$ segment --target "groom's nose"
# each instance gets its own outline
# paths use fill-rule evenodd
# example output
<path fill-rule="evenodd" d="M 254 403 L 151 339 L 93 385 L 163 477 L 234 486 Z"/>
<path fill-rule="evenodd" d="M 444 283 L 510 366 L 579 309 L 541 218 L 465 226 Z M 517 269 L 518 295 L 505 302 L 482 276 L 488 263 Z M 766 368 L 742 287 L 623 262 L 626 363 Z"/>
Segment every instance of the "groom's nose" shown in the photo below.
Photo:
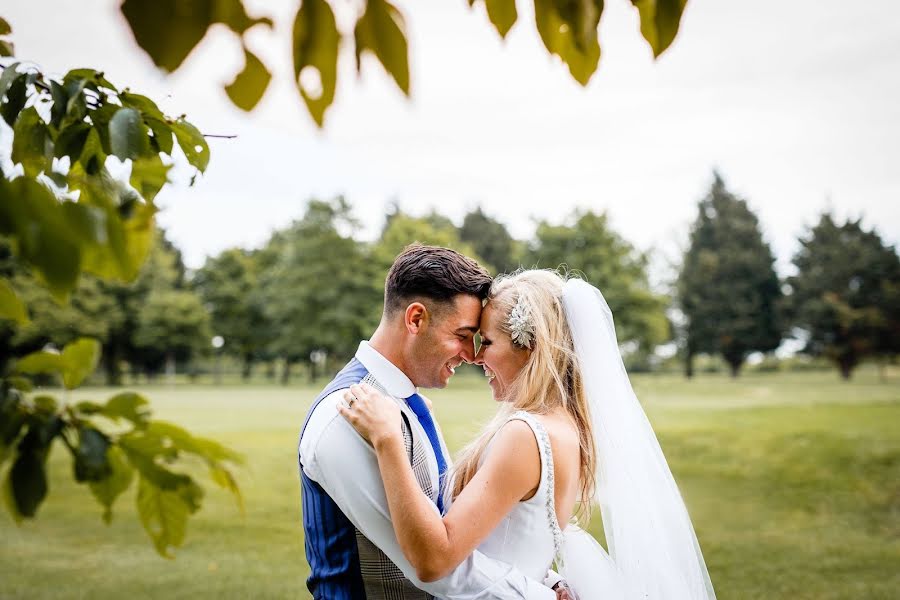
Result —
<path fill-rule="evenodd" d="M 474 339 L 470 339 L 463 343 L 463 347 L 459 354 L 460 358 L 469 364 L 473 363 L 475 358 Z"/>

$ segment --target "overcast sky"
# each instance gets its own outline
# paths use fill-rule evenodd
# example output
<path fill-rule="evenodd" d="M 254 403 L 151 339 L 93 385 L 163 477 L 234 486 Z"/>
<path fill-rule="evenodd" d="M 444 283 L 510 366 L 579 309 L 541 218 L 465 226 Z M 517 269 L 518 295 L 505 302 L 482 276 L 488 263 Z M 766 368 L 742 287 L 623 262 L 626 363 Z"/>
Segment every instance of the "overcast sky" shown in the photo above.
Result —
<path fill-rule="evenodd" d="M 838 1 L 834 0 L 690 0 L 675 44 L 656 62 L 639 33 L 636 12 L 627 0 L 608 0 L 601 24 L 602 65 L 588 86 L 582 89 L 541 45 L 528 4 L 519 1 L 520 19 L 504 42 L 489 23 L 480 4 L 472 11 L 465 0 L 402 1 L 411 47 L 412 99 L 406 100 L 375 60 L 364 61 L 362 78 L 356 76 L 351 48 L 345 48 L 338 92 L 322 132 L 314 127 L 291 80 L 290 31 L 297 0 L 246 1 L 253 15 L 275 17 L 276 31 L 252 30 L 249 44 L 275 72 L 275 78 L 261 104 L 250 116 L 231 106 L 221 88 L 243 64 L 236 37 L 215 26 L 177 73 L 165 77 L 137 47 L 113 0 L 12 0 L 0 12 L 13 25 L 17 54 L 56 74 L 82 65 L 102 69 L 115 84 L 152 96 L 172 115 L 184 113 L 206 133 L 237 134 L 237 140 L 210 140 L 212 159 L 206 175 L 191 189 L 182 184 L 167 187 L 157 199 L 164 209 L 159 219 L 192 268 L 226 247 L 262 245 L 272 230 L 302 215 L 307 198 L 345 194 L 367 226 L 363 236 L 375 236 L 390 200 L 416 215 L 433 208 L 457 220 L 478 203 L 521 238 L 531 234 L 535 217 L 559 221 L 578 207 L 608 212 L 617 231 L 640 248 L 671 255 L 682 241 L 715 169 L 757 212 L 784 272 L 800 235 L 827 206 L 841 217 L 862 216 L 894 245 L 900 241 L 900 4 L 893 0 Z"/>

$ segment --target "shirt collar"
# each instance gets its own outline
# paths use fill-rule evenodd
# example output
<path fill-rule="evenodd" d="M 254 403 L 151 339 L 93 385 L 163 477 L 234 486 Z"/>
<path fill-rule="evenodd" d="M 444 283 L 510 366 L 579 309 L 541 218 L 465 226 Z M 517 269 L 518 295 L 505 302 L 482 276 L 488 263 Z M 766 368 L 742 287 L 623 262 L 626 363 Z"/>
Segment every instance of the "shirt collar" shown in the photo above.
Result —
<path fill-rule="evenodd" d="M 416 393 L 416 388 L 408 377 L 395 365 L 375 349 L 366 341 L 361 341 L 355 356 L 378 382 L 382 384 L 389 395 L 399 398 L 404 399 Z"/>

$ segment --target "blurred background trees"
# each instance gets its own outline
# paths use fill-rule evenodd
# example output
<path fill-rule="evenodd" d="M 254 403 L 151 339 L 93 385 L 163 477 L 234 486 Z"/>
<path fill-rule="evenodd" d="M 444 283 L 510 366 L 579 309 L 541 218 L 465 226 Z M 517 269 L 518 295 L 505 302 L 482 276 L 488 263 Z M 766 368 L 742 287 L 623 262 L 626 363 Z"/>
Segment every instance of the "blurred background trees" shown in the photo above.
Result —
<path fill-rule="evenodd" d="M 689 245 L 676 284 L 679 306 L 685 319 L 682 346 L 686 376 L 693 376 L 693 358 L 697 353 L 720 354 L 730 367 L 732 375 L 736 377 L 748 355 L 753 352 L 768 352 L 776 349 L 783 339 L 778 306 L 781 296 L 780 284 L 774 266 L 774 257 L 763 237 L 757 218 L 745 202 L 728 191 L 720 175 L 716 173 L 709 193 L 699 204 L 698 216 L 691 229 Z"/>
<path fill-rule="evenodd" d="M 177 250 L 160 231 L 142 269 L 131 284 L 82 275 L 67 304 L 59 305 L 25 266 L 0 244 L 0 268 L 28 305 L 29 323 L 0 322 L 0 343 L 7 361 L 51 345 L 58 348 L 84 335 L 100 340 L 104 383 L 120 386 L 128 373 L 133 381 L 156 378 L 164 373 L 208 377 L 223 361 L 229 373 L 248 382 L 260 366 L 268 377 L 288 384 L 299 374 L 313 379 L 338 369 L 375 327 L 381 314 L 384 278 L 394 256 L 413 241 L 449 246 L 477 259 L 496 274 L 523 268 L 559 268 L 600 287 L 616 316 L 619 341 L 629 370 L 673 369 L 678 359 L 688 374 L 712 368 L 719 360 L 736 377 L 751 356 L 769 356 L 762 365 L 774 369 L 779 361 L 772 352 L 791 340 L 802 355 L 832 362 L 846 378 L 861 361 L 872 360 L 884 364 L 896 360 L 900 328 L 900 260 L 895 249 L 855 219 L 840 223 L 827 213 L 800 238 L 792 275 L 779 279 L 761 225 L 746 202 L 729 192 L 720 174 L 714 174 L 709 193 L 700 203 L 670 295 L 661 283 L 650 283 L 651 251 L 640 251 L 615 231 L 605 214 L 581 209 L 559 223 L 539 221 L 530 239 L 515 239 L 503 223 L 478 206 L 465 214 L 458 224 L 437 212 L 414 217 L 395 207 L 389 210 L 376 239 L 363 239 L 350 202 L 343 198 L 309 201 L 304 214 L 256 249 L 230 247 L 193 272 L 186 269 Z M 213 348 L 215 337 L 222 338 L 222 348 Z"/>
<path fill-rule="evenodd" d="M 882 360 L 894 360 L 900 348 L 900 261 L 895 248 L 886 244 L 874 230 L 865 231 L 859 220 L 849 220 L 842 224 L 836 223 L 832 215 L 826 212 L 800 241 L 800 249 L 792 260 L 798 272 L 786 281 L 790 291 L 788 309 L 792 322 L 800 331 L 805 340 L 804 352 L 816 356 L 824 356 L 836 364 L 845 379 L 849 379 L 854 368 L 866 357 L 877 357 Z"/>

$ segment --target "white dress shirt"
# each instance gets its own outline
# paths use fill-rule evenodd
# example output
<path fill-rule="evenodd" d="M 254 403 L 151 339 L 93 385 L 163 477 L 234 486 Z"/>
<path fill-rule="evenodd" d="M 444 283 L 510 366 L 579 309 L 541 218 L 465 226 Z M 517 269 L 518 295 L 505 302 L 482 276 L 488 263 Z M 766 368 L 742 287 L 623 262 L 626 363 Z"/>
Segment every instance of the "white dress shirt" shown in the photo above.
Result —
<path fill-rule="evenodd" d="M 300 458 L 305 474 L 320 485 L 361 533 L 383 551 L 414 585 L 436 597 L 448 600 L 522 600 L 555 600 L 557 594 L 539 582 L 528 578 L 515 568 L 476 552 L 469 556 L 446 577 L 431 583 L 421 582 L 401 550 L 392 525 L 387 500 L 374 450 L 337 411 L 337 405 L 343 398 L 343 389 L 324 398 L 315 409 L 302 435 L 299 448 Z M 418 420 L 403 400 L 416 392 L 416 388 L 405 374 L 363 340 L 355 356 L 398 403 L 409 418 L 413 438 L 424 441 L 424 446 L 430 450 L 432 446 Z M 433 452 L 428 451 L 428 464 L 434 490 L 438 489 L 438 468 Z"/>

